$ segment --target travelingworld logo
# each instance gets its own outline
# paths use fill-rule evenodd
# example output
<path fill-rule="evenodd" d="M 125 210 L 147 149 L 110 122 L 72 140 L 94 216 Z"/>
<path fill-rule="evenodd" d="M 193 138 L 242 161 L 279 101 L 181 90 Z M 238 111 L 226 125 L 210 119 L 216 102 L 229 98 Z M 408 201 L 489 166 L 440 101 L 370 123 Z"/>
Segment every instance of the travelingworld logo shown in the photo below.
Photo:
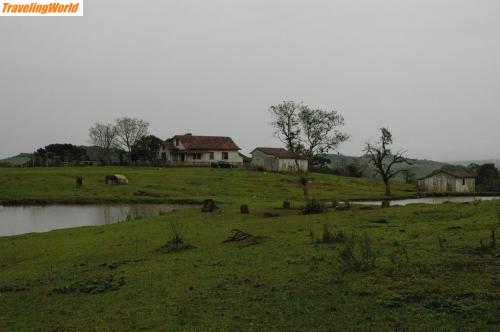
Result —
<path fill-rule="evenodd" d="M 59 2 L 52 0 L 40 0 L 36 1 L 28 0 L 0 0 L 0 16 L 83 16 L 83 0 L 64 0 Z"/>

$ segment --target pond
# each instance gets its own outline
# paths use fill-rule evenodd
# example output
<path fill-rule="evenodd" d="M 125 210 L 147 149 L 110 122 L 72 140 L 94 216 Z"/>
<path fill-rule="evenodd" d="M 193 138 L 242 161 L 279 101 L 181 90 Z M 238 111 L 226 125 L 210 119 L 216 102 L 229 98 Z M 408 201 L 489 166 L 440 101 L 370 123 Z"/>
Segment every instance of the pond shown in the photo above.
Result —
<path fill-rule="evenodd" d="M 446 202 L 463 203 L 468 202 L 472 202 L 478 200 L 496 200 L 500 199 L 500 196 L 456 196 L 452 197 L 430 197 L 418 198 L 395 200 L 390 200 L 390 206 L 405 206 L 411 204 L 441 204 Z M 370 205 L 381 205 L 383 201 L 378 200 L 374 201 L 352 201 L 351 204 Z"/>
<path fill-rule="evenodd" d="M 0 206 L 0 236 L 5 236 L 16 235 L 34 232 L 45 232 L 57 229 L 71 228 L 75 227 L 111 224 L 143 217 L 152 216 L 157 216 L 161 214 L 170 212 L 178 206 L 161 204 L 123 204 L 119 205 L 58 205 L 36 206 Z"/>

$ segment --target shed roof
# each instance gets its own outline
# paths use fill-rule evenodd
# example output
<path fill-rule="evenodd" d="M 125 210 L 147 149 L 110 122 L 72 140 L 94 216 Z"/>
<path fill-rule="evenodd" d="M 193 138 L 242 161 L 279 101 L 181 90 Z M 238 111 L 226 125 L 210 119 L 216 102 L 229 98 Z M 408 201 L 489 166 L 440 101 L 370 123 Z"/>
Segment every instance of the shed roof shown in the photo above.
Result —
<path fill-rule="evenodd" d="M 279 148 L 261 147 L 256 147 L 252 152 L 252 153 L 257 150 L 261 151 L 263 153 L 276 157 L 280 159 L 294 159 L 295 157 L 293 153 L 283 148 Z"/>

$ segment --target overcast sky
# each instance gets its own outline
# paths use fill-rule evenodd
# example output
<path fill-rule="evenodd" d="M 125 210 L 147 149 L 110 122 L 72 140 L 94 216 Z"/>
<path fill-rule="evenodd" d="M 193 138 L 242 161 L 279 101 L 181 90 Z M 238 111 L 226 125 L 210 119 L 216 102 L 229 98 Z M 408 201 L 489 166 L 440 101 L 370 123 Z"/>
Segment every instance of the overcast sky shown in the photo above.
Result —
<path fill-rule="evenodd" d="M 380 126 L 389 126 L 399 147 L 404 147 L 412 157 L 445 160 L 500 158 L 500 0 L 347 0 L 343 1 L 241 0 L 140 0 L 84 0 L 84 17 L 48 17 L 42 18 L 0 17 L 0 157 L 7 157 L 52 143 L 88 144 L 88 128 L 95 122 L 109 122 L 120 116 L 140 117 L 150 122 L 150 132 L 162 138 L 182 133 L 230 136 L 247 152 L 256 146 L 280 146 L 272 134 L 267 107 L 285 100 L 302 101 L 310 106 L 338 110 L 346 119 L 346 130 L 353 138 L 338 149 L 344 154 L 359 155 L 366 140 L 376 140 Z"/>

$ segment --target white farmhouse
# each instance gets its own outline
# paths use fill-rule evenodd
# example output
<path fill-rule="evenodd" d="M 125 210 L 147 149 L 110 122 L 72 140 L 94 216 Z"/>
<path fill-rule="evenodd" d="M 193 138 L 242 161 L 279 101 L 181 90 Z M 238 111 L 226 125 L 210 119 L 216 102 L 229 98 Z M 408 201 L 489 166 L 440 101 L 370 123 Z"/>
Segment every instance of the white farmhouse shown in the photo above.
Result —
<path fill-rule="evenodd" d="M 297 172 L 297 162 L 300 171 L 307 171 L 308 167 L 308 161 L 304 159 L 300 159 L 296 160 L 293 154 L 287 150 L 282 148 L 257 147 L 251 152 L 252 156 L 251 166 L 255 168 L 262 168 L 267 171 L 286 172 Z"/>
<path fill-rule="evenodd" d="M 237 167 L 243 166 L 243 159 L 239 153 L 240 149 L 230 137 L 212 136 L 196 136 L 189 134 L 177 135 L 165 141 L 159 152 L 161 161 L 165 164 L 176 166 L 209 166 L 213 163 L 220 162 L 225 162 Z"/>

